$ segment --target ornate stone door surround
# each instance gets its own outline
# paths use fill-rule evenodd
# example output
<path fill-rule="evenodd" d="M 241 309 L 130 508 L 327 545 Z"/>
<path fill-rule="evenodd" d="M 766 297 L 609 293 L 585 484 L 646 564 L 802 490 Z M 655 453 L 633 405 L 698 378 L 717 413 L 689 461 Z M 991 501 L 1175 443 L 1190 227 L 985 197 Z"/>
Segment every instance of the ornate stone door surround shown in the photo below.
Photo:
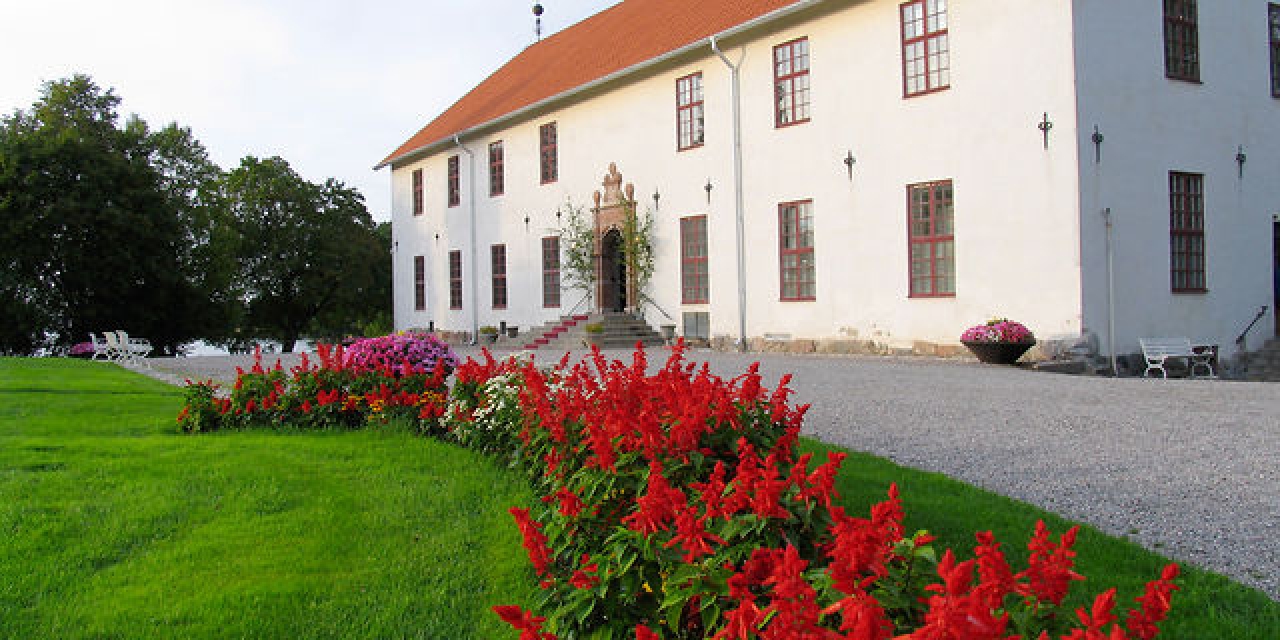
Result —
<path fill-rule="evenodd" d="M 605 307 L 606 301 L 613 298 L 606 293 L 606 287 L 616 286 L 616 277 L 605 272 L 608 267 L 603 261 L 604 249 L 603 243 L 605 235 L 614 230 L 623 235 L 628 216 L 635 216 L 634 184 L 627 183 L 624 190 L 621 176 L 615 164 L 611 162 L 602 182 L 603 192 L 596 190 L 593 195 L 594 206 L 592 210 L 594 233 L 593 257 L 596 273 L 595 312 L 614 311 Z M 625 310 L 631 313 L 638 309 L 636 276 L 625 267 L 625 256 L 621 256 L 625 277 Z"/>

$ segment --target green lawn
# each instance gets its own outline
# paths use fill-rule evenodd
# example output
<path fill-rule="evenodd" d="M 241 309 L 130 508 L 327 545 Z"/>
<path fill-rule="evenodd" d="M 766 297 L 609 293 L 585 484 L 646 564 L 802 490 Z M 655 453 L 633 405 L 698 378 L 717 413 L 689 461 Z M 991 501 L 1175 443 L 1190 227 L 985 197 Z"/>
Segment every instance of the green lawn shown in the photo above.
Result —
<path fill-rule="evenodd" d="M 374 431 L 334 434 L 229 433 L 210 436 L 179 436 L 172 425 L 182 398 L 173 388 L 104 364 L 51 360 L 0 360 L 0 638 L 302 638 L 493 638 L 510 632 L 489 610 L 491 605 L 531 601 L 536 588 L 506 507 L 531 500 L 520 479 L 470 452 L 403 432 Z"/>
<path fill-rule="evenodd" d="M 76 361 L 0 359 L 0 638 L 401 638 L 515 638 L 487 609 L 494 604 L 534 602 L 536 588 L 507 507 L 532 500 L 520 479 L 468 451 L 396 430 L 309 434 L 249 432 L 191 436 L 177 434 L 173 422 L 182 398 L 175 389 L 109 365 Z M 1016 567 L 1025 562 L 1024 545 L 1037 518 L 1045 518 L 1058 533 L 1069 524 L 1033 508 L 936 475 L 909 470 L 871 456 L 853 454 L 837 487 L 854 514 L 881 499 L 890 480 L 899 482 L 912 528 L 927 528 L 940 536 L 939 544 L 970 550 L 975 530 L 994 529 Z M 1162 638 L 1280 638 L 1280 604 L 1216 575 L 1188 570 Z M 1077 588 L 1082 596 L 1116 585 L 1125 608 L 1167 560 L 1131 544 L 1084 529 L 1078 545 L 1080 570 L 1091 579 Z M 806 441 L 808 451 L 825 447 Z"/>

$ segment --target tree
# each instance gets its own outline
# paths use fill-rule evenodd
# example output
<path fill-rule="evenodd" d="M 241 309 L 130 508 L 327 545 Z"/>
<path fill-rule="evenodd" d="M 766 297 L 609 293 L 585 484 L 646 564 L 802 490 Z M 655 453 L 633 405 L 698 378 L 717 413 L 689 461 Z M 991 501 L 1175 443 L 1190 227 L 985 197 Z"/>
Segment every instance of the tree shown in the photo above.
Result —
<path fill-rule="evenodd" d="M 163 176 L 150 164 L 154 143 L 142 122 L 134 117 L 124 128 L 118 127 L 116 109 L 120 101 L 111 90 L 102 91 L 87 75 L 47 83 L 30 112 L 17 111 L 0 124 L 0 266 L 6 271 L 0 282 L 1 351 L 26 354 L 47 341 L 64 344 L 85 340 L 87 332 L 120 329 L 150 338 L 155 344 L 172 345 L 194 336 L 191 326 L 172 320 L 174 309 L 189 308 L 201 299 L 177 258 L 185 239 L 183 221 L 176 216 L 162 187 Z"/>
<path fill-rule="evenodd" d="M 387 309 L 387 301 L 380 299 L 390 277 L 384 277 L 389 262 L 388 247 L 380 238 L 359 192 L 331 179 L 318 186 L 305 180 L 282 159 L 246 157 L 225 179 L 225 192 L 238 239 L 237 290 L 241 293 L 244 313 L 240 331 L 243 336 L 278 339 L 289 352 L 298 338 L 309 331 L 331 335 L 356 332 L 371 309 Z"/>

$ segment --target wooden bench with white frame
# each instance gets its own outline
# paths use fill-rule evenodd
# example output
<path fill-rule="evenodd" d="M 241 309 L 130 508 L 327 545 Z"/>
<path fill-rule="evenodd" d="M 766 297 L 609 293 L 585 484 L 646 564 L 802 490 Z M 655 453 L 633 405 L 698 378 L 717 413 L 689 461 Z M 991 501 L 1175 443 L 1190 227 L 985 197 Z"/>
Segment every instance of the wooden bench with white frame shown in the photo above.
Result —
<path fill-rule="evenodd" d="M 1143 376 L 1148 378 L 1153 371 L 1158 371 L 1164 379 L 1169 377 L 1165 366 L 1170 359 L 1185 359 L 1189 368 L 1190 377 L 1216 377 L 1211 361 L 1215 352 L 1211 345 L 1193 346 L 1188 338 L 1142 338 L 1140 342 L 1146 366 Z M 1208 373 L 1203 376 L 1197 376 L 1197 371 L 1202 369 Z"/>

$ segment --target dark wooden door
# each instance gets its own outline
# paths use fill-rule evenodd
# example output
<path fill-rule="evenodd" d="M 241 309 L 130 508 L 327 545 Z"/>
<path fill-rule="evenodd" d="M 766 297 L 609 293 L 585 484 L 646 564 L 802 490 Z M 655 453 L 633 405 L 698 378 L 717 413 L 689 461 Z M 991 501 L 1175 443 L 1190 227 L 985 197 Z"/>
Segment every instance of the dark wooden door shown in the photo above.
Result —
<path fill-rule="evenodd" d="M 601 307 L 602 311 L 615 311 L 620 312 L 625 310 L 627 298 L 627 292 L 626 263 L 623 251 L 621 234 L 618 230 L 614 229 L 606 233 L 602 240 L 601 266 L 602 290 Z"/>

